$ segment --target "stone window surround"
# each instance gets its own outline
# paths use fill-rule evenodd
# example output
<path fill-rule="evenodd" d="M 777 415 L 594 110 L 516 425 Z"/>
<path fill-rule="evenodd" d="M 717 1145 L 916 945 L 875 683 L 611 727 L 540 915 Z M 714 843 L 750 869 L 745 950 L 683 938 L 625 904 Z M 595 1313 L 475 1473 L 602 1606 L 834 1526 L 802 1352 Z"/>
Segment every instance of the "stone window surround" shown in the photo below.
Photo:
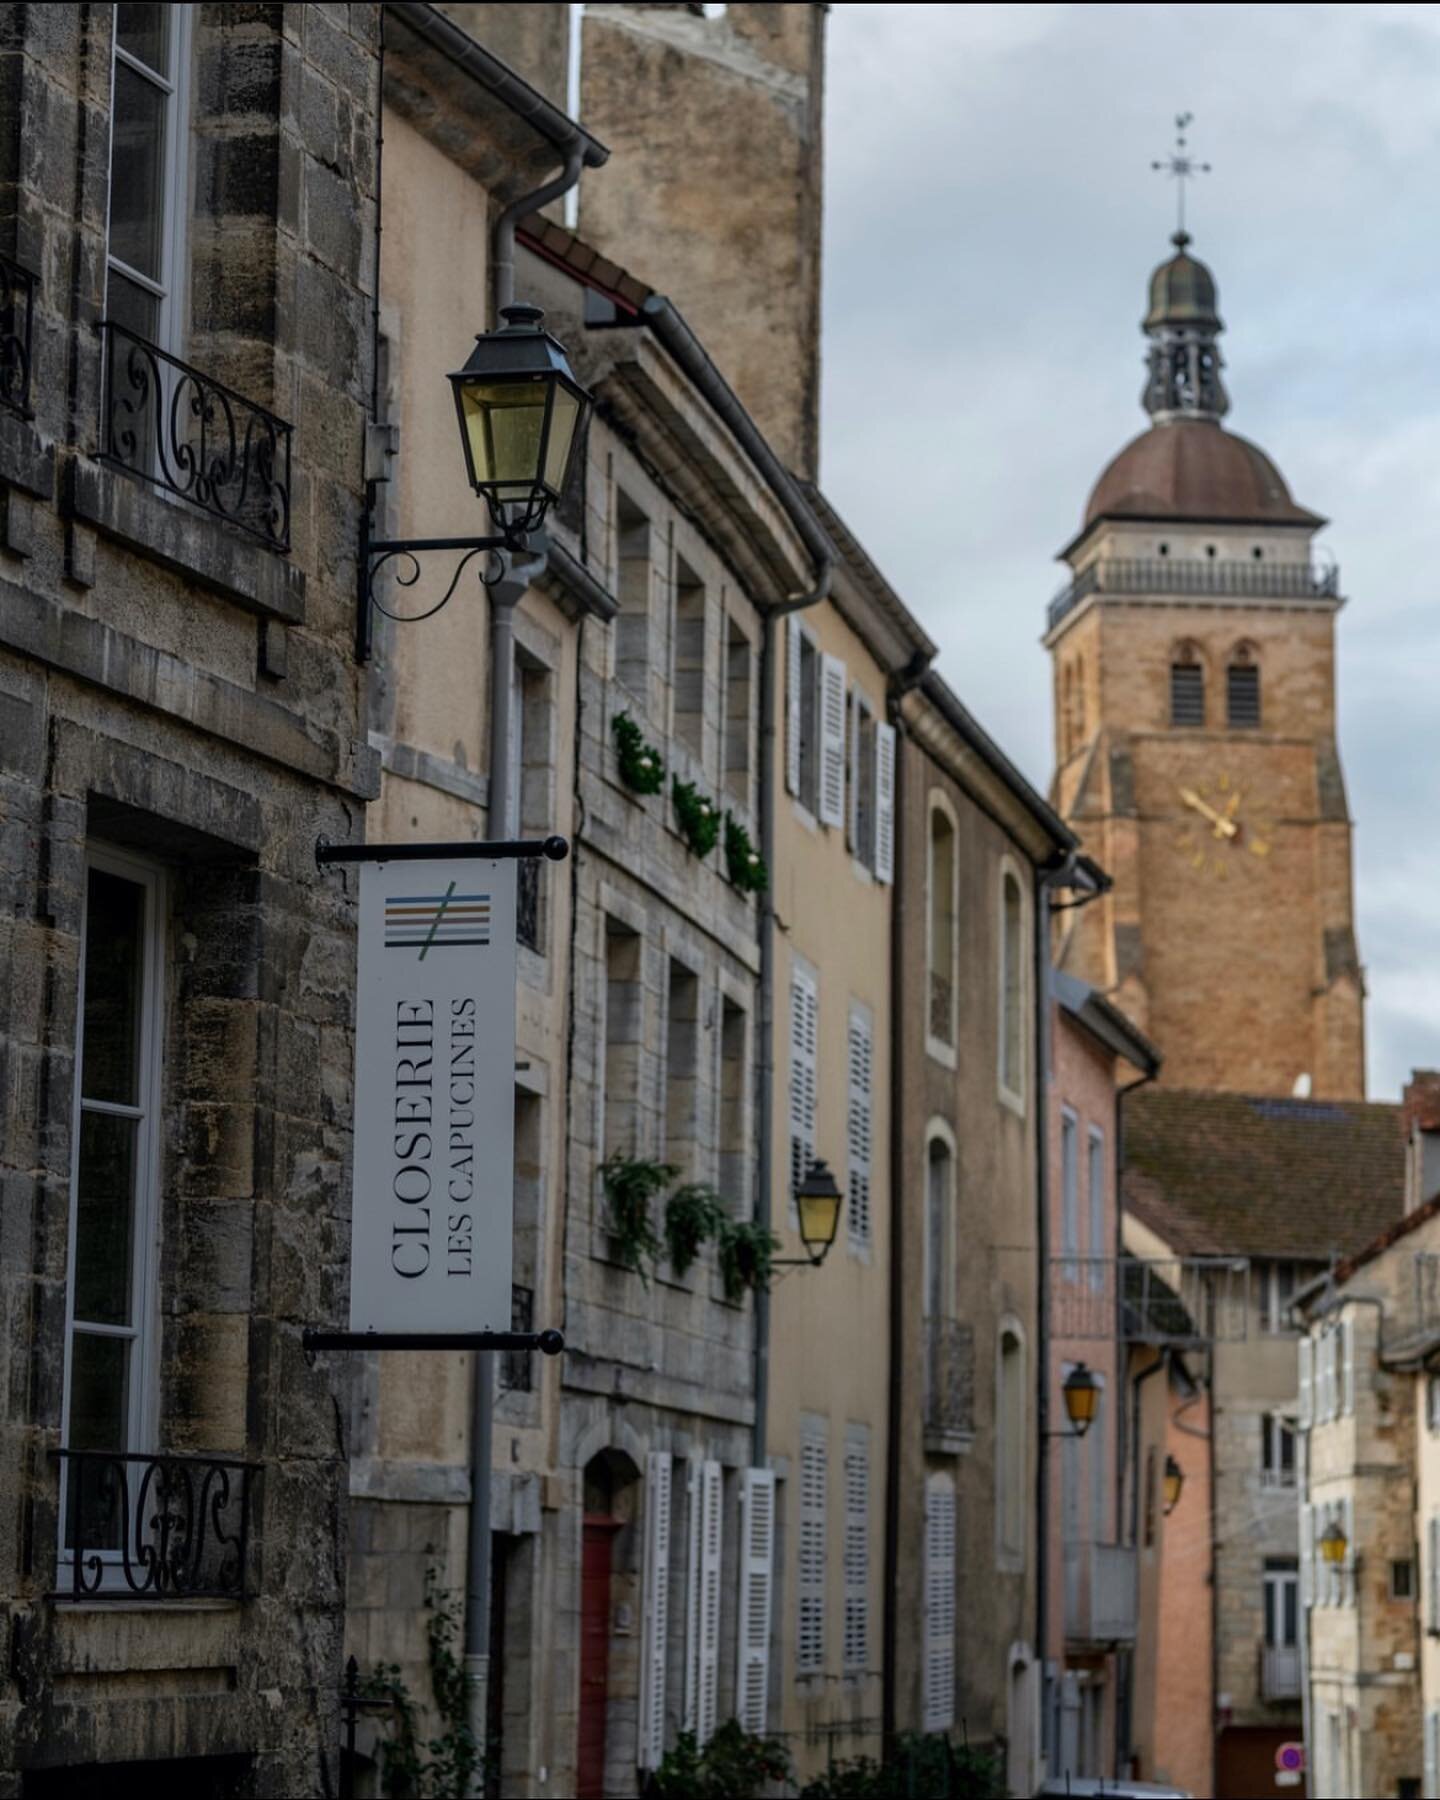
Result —
<path fill-rule="evenodd" d="M 1028 1113 L 1030 1031 L 1026 1028 L 1029 1016 L 1030 908 L 1026 887 L 1018 863 L 1007 850 L 1000 858 L 997 876 L 997 988 L 998 1038 L 996 1058 L 997 1093 L 1002 1103 L 1024 1118 Z M 1013 1019 L 1009 999 L 1009 976 L 1010 946 L 1006 903 L 1007 887 L 1012 880 L 1018 897 L 1016 928 L 1018 943 L 1014 946 L 1016 994 Z M 1019 1076 L 1018 1086 L 1011 1086 L 1006 1077 L 1007 1052 L 1013 1029 L 1016 1040 L 1013 1047 Z"/>
<path fill-rule="evenodd" d="M 926 950 L 925 1047 L 927 1055 L 948 1069 L 958 1068 L 959 958 L 959 834 L 957 812 L 948 795 L 935 786 L 927 791 L 925 803 L 926 909 Z M 950 968 L 946 972 L 935 969 L 934 938 L 934 817 L 937 812 L 947 820 L 951 837 L 951 892 L 949 904 L 951 945 Z M 935 1038 L 930 1029 L 929 977 L 938 973 L 950 982 L 950 1040 Z"/>

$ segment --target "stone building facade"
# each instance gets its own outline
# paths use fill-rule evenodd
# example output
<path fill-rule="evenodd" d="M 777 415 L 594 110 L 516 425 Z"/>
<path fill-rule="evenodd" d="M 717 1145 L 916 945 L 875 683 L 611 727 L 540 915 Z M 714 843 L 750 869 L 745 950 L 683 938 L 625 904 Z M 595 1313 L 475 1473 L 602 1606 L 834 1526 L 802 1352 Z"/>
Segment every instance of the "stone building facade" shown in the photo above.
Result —
<path fill-rule="evenodd" d="M 347 1451 L 329 1370 L 302 1353 L 303 1328 L 341 1322 L 346 1284 L 354 917 L 344 882 L 316 870 L 316 839 L 350 840 L 379 787 L 353 655 L 353 599 L 373 304 L 377 48 L 373 8 L 209 4 L 167 7 L 10 7 L 0 23 L 0 694 L 4 892 L 3 1381 L 10 1399 L 0 1437 L 0 1792 L 17 1795 L 336 1793 Z"/>

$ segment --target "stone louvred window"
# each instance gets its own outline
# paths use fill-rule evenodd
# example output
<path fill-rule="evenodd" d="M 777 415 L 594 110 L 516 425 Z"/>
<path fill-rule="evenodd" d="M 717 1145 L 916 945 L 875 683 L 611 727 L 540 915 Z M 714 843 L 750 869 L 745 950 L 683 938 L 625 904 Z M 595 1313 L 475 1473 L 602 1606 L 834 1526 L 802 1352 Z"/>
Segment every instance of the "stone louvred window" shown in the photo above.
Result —
<path fill-rule="evenodd" d="M 1199 727 L 1205 724 L 1204 687 L 1203 667 L 1197 662 L 1181 661 L 1172 664 L 1170 674 L 1170 722 L 1173 727 Z"/>
<path fill-rule="evenodd" d="M 1260 670 L 1254 662 L 1237 660 L 1227 668 L 1227 724 L 1234 729 L 1259 729 L 1261 722 Z"/>

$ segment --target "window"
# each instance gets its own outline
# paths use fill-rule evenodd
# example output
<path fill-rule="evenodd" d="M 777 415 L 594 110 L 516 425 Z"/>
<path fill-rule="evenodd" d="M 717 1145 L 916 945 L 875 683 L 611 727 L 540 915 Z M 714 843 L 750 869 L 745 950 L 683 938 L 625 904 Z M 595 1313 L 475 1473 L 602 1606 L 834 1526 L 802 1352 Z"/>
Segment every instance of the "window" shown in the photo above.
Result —
<path fill-rule="evenodd" d="M 1268 1648 L 1294 1648 L 1298 1642 L 1299 1582 L 1297 1561 L 1292 1558 L 1266 1558 L 1264 1572 L 1264 1619 L 1265 1643 Z"/>
<path fill-rule="evenodd" d="M 995 1469 L 998 1548 L 1002 1562 L 1010 1566 L 1023 1563 L 1027 1512 L 1025 1486 L 1026 1454 L 1026 1388 L 1024 1343 L 1016 1326 L 1004 1326 L 999 1341 Z"/>
<path fill-rule="evenodd" d="M 1296 1485 L 1296 1428 L 1294 1420 L 1279 1414 L 1266 1412 L 1261 1417 L 1262 1453 L 1262 1486 L 1292 1488 Z"/>
<path fill-rule="evenodd" d="M 868 1010 L 853 1002 L 849 1012 L 847 1142 L 848 1197 L 847 1224 L 851 1249 L 869 1250 L 872 1230 L 871 1193 L 873 1130 L 873 1028 Z"/>
<path fill-rule="evenodd" d="M 951 1256 L 953 1203 L 954 1159 L 950 1144 L 941 1136 L 931 1136 L 928 1149 L 925 1260 L 925 1317 L 931 1320 L 947 1318 L 953 1314 L 953 1281 Z"/>
<path fill-rule="evenodd" d="M 797 1675 L 822 1673 L 825 1663 L 825 1629 L 828 1447 L 822 1424 L 814 1423 L 802 1429 L 799 1457 L 798 1612 L 796 1645 Z"/>
<path fill-rule="evenodd" d="M 88 858 L 79 987 L 78 1077 L 73 1136 L 67 1312 L 67 1359 L 62 1440 L 68 1449 L 134 1452 L 147 1449 L 153 1436 L 156 1342 L 155 1280 L 158 1230 L 158 1170 L 161 1087 L 159 1040 L 162 1027 L 162 882 L 157 869 L 97 850 Z M 108 1517 L 66 1521 L 66 1542 L 104 1551 L 116 1548 L 125 1520 Z"/>
<path fill-rule="evenodd" d="M 1270 1334 L 1289 1334 L 1293 1329 L 1290 1316 L 1290 1309 L 1297 1282 L 1295 1265 L 1290 1262 L 1258 1262 L 1255 1268 L 1261 1331 Z"/>
<path fill-rule="evenodd" d="M 605 1044 L 602 1153 L 607 1156 L 619 1153 L 633 1157 L 639 1154 L 639 1071 L 644 1039 L 644 992 L 642 980 L 642 941 L 639 935 L 613 918 L 606 917 L 606 977 L 604 1032 Z"/>
<path fill-rule="evenodd" d="M 1000 1084 L 1004 1093 L 1017 1103 L 1023 1103 L 1024 1089 L 1024 911 L 1020 883 L 1013 871 L 1007 869 L 1002 876 L 1001 909 L 1000 1006 Z"/>
<path fill-rule="evenodd" d="M 794 616 L 788 621 L 786 668 L 786 784 L 800 805 L 823 825 L 839 829 L 847 826 L 847 667 L 841 659 L 821 652 L 812 636 Z M 895 729 L 880 720 L 861 696 L 860 708 L 869 715 L 869 723 L 858 713 L 852 723 L 849 828 L 856 855 L 883 883 L 893 881 L 895 758 Z"/>
<path fill-rule="evenodd" d="M 850 728 L 851 847 L 856 860 L 873 873 L 875 865 L 876 837 L 876 721 L 874 711 L 868 699 L 857 688 L 851 695 Z"/>
<path fill-rule="evenodd" d="M 674 731 L 696 759 L 703 761 L 706 672 L 706 591 L 703 583 L 682 557 L 675 556 L 675 612 L 672 683 Z"/>
<path fill-rule="evenodd" d="M 1242 644 L 1235 651 L 1227 668 L 1227 723 L 1231 729 L 1257 729 L 1261 723 L 1260 670 L 1253 648 Z"/>
<path fill-rule="evenodd" d="M 1103 1284 L 1105 1265 L 1101 1259 L 1108 1257 L 1111 1249 L 1106 1230 L 1106 1166 L 1104 1133 L 1098 1128 L 1091 1126 L 1088 1136 L 1088 1174 L 1090 1285 L 1093 1291 L 1099 1291 Z"/>
<path fill-rule="evenodd" d="M 948 1731 L 954 1719 L 955 1660 L 956 1508 L 954 1484 L 950 1476 L 934 1475 L 926 1483 L 925 1500 L 924 1574 L 923 1578 L 924 1644 L 922 1688 L 923 1728 L 926 1732 Z"/>
<path fill-rule="evenodd" d="M 845 1483 L 843 1664 L 848 1673 L 865 1673 L 869 1660 L 868 1613 L 869 1575 L 869 1455 L 868 1432 L 864 1426 L 851 1426 L 847 1434 L 844 1477 Z"/>
<path fill-rule="evenodd" d="M 1079 1259 L 1078 1126 L 1075 1114 L 1067 1108 L 1062 1111 L 1061 1124 L 1061 1251 L 1063 1257 Z M 1065 1270 L 1071 1280 L 1079 1277 L 1078 1263 Z"/>
<path fill-rule="evenodd" d="M 790 1167 L 792 1206 L 794 1190 L 804 1178 L 815 1156 L 816 1136 L 818 1031 L 818 987 L 813 972 L 797 964 L 792 968 L 790 998 L 791 1025 L 790 1046 Z"/>
<path fill-rule="evenodd" d="M 751 683 L 752 651 L 749 639 L 733 619 L 727 621 L 724 717 L 724 782 L 731 796 L 743 807 L 750 807 L 751 731 Z"/>
<path fill-rule="evenodd" d="M 107 259 L 106 316 L 134 334 L 174 353 L 180 345 L 184 323 L 185 291 L 184 230 L 187 206 L 188 79 L 192 9 L 189 5 L 120 4 L 115 7 L 111 154 Z"/>
<path fill-rule="evenodd" d="M 617 597 L 620 607 L 615 619 L 616 673 L 619 680 L 641 704 L 642 708 L 648 708 L 650 691 L 652 563 L 651 528 L 649 518 L 623 491 L 616 489 L 617 564 Z"/>
<path fill-rule="evenodd" d="M 1414 1564 L 1412 1559 L 1391 1560 L 1390 1566 L 1389 1591 L 1390 1599 L 1398 1601 L 1412 1601 L 1415 1597 Z"/>
<path fill-rule="evenodd" d="M 1203 726 L 1205 722 L 1204 687 L 1203 666 L 1190 652 L 1182 651 L 1172 663 L 1170 673 L 1170 724 L 1178 728 Z"/>
<path fill-rule="evenodd" d="M 927 1032 L 932 1045 L 954 1051 L 957 1034 L 956 927 L 958 872 L 955 826 L 947 812 L 937 805 L 930 806 L 927 881 L 928 909 L 927 950 L 928 984 Z"/>
<path fill-rule="evenodd" d="M 1427 1429 L 1433 1433 L 1440 1432 L 1440 1374 L 1431 1373 L 1426 1376 L 1426 1419 Z"/>
<path fill-rule="evenodd" d="M 694 1182 L 699 1174 L 697 1163 L 700 1106 L 699 1085 L 699 1037 L 700 985 L 698 977 L 681 962 L 669 960 L 664 1078 L 665 1112 L 665 1146 L 663 1160 L 677 1167 L 680 1182 Z"/>
<path fill-rule="evenodd" d="M 749 1218 L 751 1211 L 751 1193 L 747 1093 L 748 1040 L 747 1017 L 745 1010 L 727 997 L 722 999 L 720 1050 L 720 1112 L 718 1190 L 736 1218 Z"/>

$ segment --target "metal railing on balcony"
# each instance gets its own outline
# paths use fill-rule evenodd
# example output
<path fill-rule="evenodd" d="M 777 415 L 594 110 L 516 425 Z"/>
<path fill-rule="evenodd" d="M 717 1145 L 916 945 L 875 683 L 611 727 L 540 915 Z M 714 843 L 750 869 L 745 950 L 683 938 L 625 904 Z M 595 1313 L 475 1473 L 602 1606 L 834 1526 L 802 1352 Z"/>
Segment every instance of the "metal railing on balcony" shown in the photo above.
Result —
<path fill-rule="evenodd" d="M 975 1372 L 973 1327 L 952 1318 L 930 1318 L 924 1319 L 925 1358 L 924 1430 L 927 1438 L 946 1441 L 953 1448 L 973 1436 Z"/>
<path fill-rule="evenodd" d="M 1261 1645 L 1260 1688 L 1262 1700 L 1269 1702 L 1290 1701 L 1298 1700 L 1301 1696 L 1300 1652 L 1297 1645 L 1283 1646 Z"/>
<path fill-rule="evenodd" d="M 1136 1634 L 1138 1591 L 1137 1556 L 1134 1547 L 1071 1541 L 1063 1546 L 1065 1637 L 1072 1644 L 1107 1645 L 1134 1641 Z"/>
<path fill-rule="evenodd" d="M 1070 1256 L 1050 1258 L 1050 1331 L 1056 1339 L 1114 1339 L 1120 1335 L 1129 1341 L 1181 1347 L 1246 1341 L 1248 1321 L 1249 1263 L 1245 1258 L 1185 1257 L 1154 1259 Z"/>
<path fill-rule="evenodd" d="M 290 548 L 292 426 L 270 412 L 129 331 L 111 319 L 100 324 L 104 343 L 104 377 L 100 452 L 103 458 L 136 478 L 154 483 L 236 526 L 280 552 Z"/>
<path fill-rule="evenodd" d="M 1251 598 L 1306 599 L 1335 598 L 1339 593 L 1339 567 L 1321 567 L 1302 562 L 1212 559 L 1154 558 L 1146 559 L 1111 559 L 1086 566 L 1053 597 L 1046 614 L 1051 630 L 1091 593 L 1143 595 L 1152 594 Z"/>
<path fill-rule="evenodd" d="M 520 858 L 517 864 L 517 941 L 539 954 L 541 948 L 540 925 L 540 897 L 541 861 L 537 858 Z"/>
<path fill-rule="evenodd" d="M 23 418 L 31 416 L 30 397 L 32 358 L 34 300 L 38 281 L 29 269 L 0 253 L 0 405 Z"/>
<path fill-rule="evenodd" d="M 252 1480 L 259 1465 L 229 1459 L 167 1454 L 138 1455 L 96 1451 L 58 1450 L 63 1480 L 61 1582 L 73 1598 L 246 1599 Z"/>

